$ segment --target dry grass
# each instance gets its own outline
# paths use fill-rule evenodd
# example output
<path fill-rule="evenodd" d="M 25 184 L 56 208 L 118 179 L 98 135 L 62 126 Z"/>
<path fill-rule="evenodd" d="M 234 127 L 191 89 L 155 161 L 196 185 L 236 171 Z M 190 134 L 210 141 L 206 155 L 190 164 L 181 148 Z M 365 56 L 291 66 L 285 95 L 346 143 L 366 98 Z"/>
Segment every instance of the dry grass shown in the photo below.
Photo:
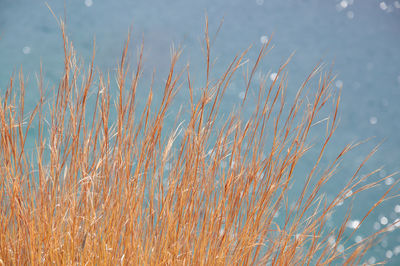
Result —
<path fill-rule="evenodd" d="M 151 88 L 143 111 L 136 110 L 136 93 L 142 69 L 143 45 L 140 50 L 136 67 L 130 72 L 127 61 L 128 39 L 116 75 L 118 92 L 115 99 L 110 94 L 110 77 L 95 70 L 93 63 L 85 70 L 78 62 L 72 44 L 65 35 L 64 24 L 60 21 L 64 40 L 65 68 L 53 98 L 46 101 L 42 78 L 38 81 L 41 97 L 35 109 L 28 114 L 24 113 L 24 79 L 21 73 L 18 81 L 11 79 L 9 88 L 1 98 L 0 117 L 1 138 L 0 143 L 0 265 L 72 264 L 107 265 L 176 265 L 248 265 L 269 263 L 277 265 L 326 264 L 338 262 L 345 264 L 360 264 L 365 253 L 382 230 L 355 244 L 349 243 L 343 251 L 337 246 L 347 241 L 343 236 L 349 215 L 343 219 L 343 224 L 334 230 L 327 230 L 327 221 L 337 205 L 353 191 L 352 198 L 362 191 L 372 189 L 386 177 L 370 185 L 359 172 L 369 155 L 348 183 L 332 201 L 328 201 L 321 192 L 329 179 L 334 175 L 343 156 L 356 145 L 347 145 L 324 171 L 320 171 L 320 162 L 337 126 L 340 95 L 331 89 L 333 76 L 316 67 L 302 85 L 290 106 L 285 97 L 287 62 L 282 65 L 270 86 L 265 78 L 258 83 L 253 80 L 258 66 L 268 50 L 269 43 L 262 47 L 253 67 L 244 72 L 246 94 L 241 105 L 221 122 L 218 110 L 224 94 L 234 76 L 245 68 L 247 51 L 237 55 L 219 79 L 211 80 L 210 42 L 207 24 L 205 37 L 206 81 L 198 98 L 192 85 L 188 66 L 179 71 L 175 68 L 182 51 L 172 51 L 170 68 L 160 103 L 155 105 Z M 186 119 L 169 132 L 164 121 L 179 88 L 189 91 Z M 250 88 L 258 87 L 258 101 L 249 120 L 241 121 L 241 111 L 247 100 Z M 295 176 L 296 166 L 307 152 L 317 155 L 314 166 L 306 176 Z M 326 124 L 326 133 L 321 144 L 313 147 L 308 140 L 309 133 L 316 124 Z M 35 152 L 29 152 L 25 147 L 28 134 L 36 134 Z M 290 188 L 296 178 L 304 180 L 299 193 L 292 195 Z M 377 204 L 366 210 L 366 217 L 386 198 L 393 185 Z M 279 210 L 285 217 L 280 224 L 273 218 Z M 320 121 L 320 112 L 330 112 L 327 119 Z M 289 196 L 297 198 L 292 205 L 289 201 Z M 310 84 L 312 79 L 317 88 Z"/>

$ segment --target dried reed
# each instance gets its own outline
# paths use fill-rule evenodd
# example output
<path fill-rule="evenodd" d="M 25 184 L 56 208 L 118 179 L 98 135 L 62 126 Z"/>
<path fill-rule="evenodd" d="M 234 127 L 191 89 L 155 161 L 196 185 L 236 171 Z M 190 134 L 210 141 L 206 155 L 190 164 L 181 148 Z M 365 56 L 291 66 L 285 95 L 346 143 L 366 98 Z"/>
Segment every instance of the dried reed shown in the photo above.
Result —
<path fill-rule="evenodd" d="M 364 161 L 351 179 L 331 202 L 321 192 L 327 182 L 335 173 L 343 156 L 357 145 L 347 145 L 324 171 L 319 171 L 321 159 L 337 126 L 340 95 L 331 88 L 334 77 L 317 66 L 303 83 L 291 105 L 285 97 L 288 61 L 281 66 L 271 85 L 265 78 L 255 85 L 254 77 L 260 62 L 269 50 L 269 43 L 263 46 L 252 68 L 245 73 L 245 94 L 242 104 L 222 122 L 218 111 L 224 94 L 237 72 L 245 68 L 247 50 L 235 57 L 218 80 L 211 80 L 211 47 L 207 23 L 205 33 L 206 80 L 202 89 L 193 89 L 188 66 L 177 72 L 176 66 L 182 50 L 173 50 L 169 72 L 160 103 L 153 104 L 153 90 L 151 86 L 143 111 L 138 113 L 136 94 L 142 70 L 143 44 L 140 49 L 136 68 L 131 73 L 127 61 L 129 38 L 125 45 L 116 75 L 118 89 L 114 108 L 110 88 L 110 77 L 95 70 L 93 60 L 86 70 L 79 64 L 72 44 L 66 36 L 64 23 L 60 20 L 65 52 L 64 72 L 52 99 L 46 99 L 41 74 L 38 83 L 41 97 L 33 111 L 27 116 L 24 111 L 25 87 L 22 72 L 17 81 L 11 78 L 9 87 L 1 98 L 0 115 L 0 203 L 0 265 L 68 264 L 111 265 L 123 264 L 136 265 L 226 265 L 271 264 L 276 265 L 329 264 L 339 262 L 346 264 L 359 264 L 372 243 L 385 229 L 369 236 L 359 243 L 347 245 L 344 250 L 337 247 L 346 240 L 343 236 L 350 213 L 338 228 L 327 231 L 327 221 L 337 205 L 347 197 L 350 189 L 353 197 L 363 190 L 370 190 L 388 176 L 372 184 L 364 182 L 368 176 L 360 176 L 358 172 L 374 151 Z M 186 119 L 167 132 L 166 115 L 180 87 L 189 90 Z M 317 155 L 314 165 L 305 176 L 295 176 L 295 168 L 308 151 Z M 243 121 L 242 114 L 250 89 L 258 86 L 258 101 L 250 117 Z M 326 123 L 326 133 L 320 146 L 313 147 L 308 140 L 309 133 L 316 124 Z M 297 195 L 291 195 L 290 188 L 296 178 L 304 179 L 303 188 Z M 27 136 L 36 134 L 34 153 L 26 149 Z M 375 205 L 366 211 L 366 217 L 387 197 L 394 183 Z M 327 109 L 330 113 L 327 119 L 319 121 L 319 114 Z M 277 222 L 274 217 L 278 211 L 285 214 L 282 222 Z M 317 89 L 312 89 L 311 80 L 316 80 Z M 292 205 L 289 197 L 296 198 Z M 195 90 L 201 90 L 198 98 Z"/>

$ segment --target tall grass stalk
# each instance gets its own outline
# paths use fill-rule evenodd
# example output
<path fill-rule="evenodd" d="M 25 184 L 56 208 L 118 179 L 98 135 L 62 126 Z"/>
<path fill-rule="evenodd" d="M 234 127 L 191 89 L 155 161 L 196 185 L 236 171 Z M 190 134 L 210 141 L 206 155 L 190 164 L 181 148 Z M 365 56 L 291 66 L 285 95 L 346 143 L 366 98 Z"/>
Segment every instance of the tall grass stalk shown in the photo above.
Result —
<path fill-rule="evenodd" d="M 9 87 L 1 97 L 0 116 L 0 204 L 0 265 L 73 264 L 88 265 L 176 265 L 249 265 L 270 263 L 276 265 L 329 264 L 340 261 L 345 264 L 360 264 L 366 252 L 385 228 L 355 244 L 344 237 L 345 228 L 350 216 L 350 210 L 339 227 L 328 230 L 327 221 L 337 205 L 348 197 L 352 198 L 362 191 L 373 189 L 388 176 L 373 183 L 366 182 L 369 175 L 360 175 L 360 170 L 375 150 L 364 161 L 334 199 L 329 201 L 322 192 L 327 182 L 336 172 L 343 156 L 358 144 L 345 146 L 334 160 L 321 171 L 321 160 L 337 126 L 340 94 L 332 88 L 333 75 L 317 66 L 305 80 L 290 105 L 286 97 L 287 75 L 286 67 L 290 60 L 281 65 L 272 83 L 265 79 L 254 81 L 260 62 L 269 50 L 269 42 L 261 48 L 253 66 L 246 70 L 248 50 L 235 56 L 219 79 L 211 79 L 212 64 L 210 40 L 206 23 L 204 43 L 206 63 L 204 87 L 194 89 L 188 65 L 178 70 L 177 65 L 182 50 L 172 50 L 171 61 L 162 96 L 157 104 L 153 103 L 154 88 L 150 87 L 143 111 L 137 108 L 137 92 L 143 64 L 143 44 L 139 50 L 137 66 L 132 69 L 127 62 L 129 37 L 116 72 L 117 94 L 111 93 L 112 78 L 95 70 L 94 59 L 86 70 L 77 58 L 74 48 L 66 34 L 64 23 L 60 20 L 65 52 L 64 72 L 52 97 L 47 99 L 42 74 L 38 80 L 40 98 L 35 108 L 27 114 L 24 109 L 25 93 L 25 80 L 21 72 L 18 79 L 11 78 Z M 218 111 L 224 95 L 234 78 L 242 72 L 245 79 L 244 101 L 223 120 Z M 179 89 L 188 91 L 185 120 L 177 123 L 171 131 L 167 131 L 166 116 Z M 325 124 L 326 132 L 321 145 L 312 145 L 308 138 L 313 127 Z M 306 153 L 316 154 L 313 166 L 300 177 L 296 169 Z M 243 111 L 250 93 L 256 86 L 257 101 L 248 119 L 244 119 Z M 375 205 L 365 211 L 365 218 L 388 196 L 393 184 Z M 296 178 L 304 180 L 298 194 L 290 192 Z M 36 135 L 34 151 L 27 149 L 27 140 Z M 320 120 L 320 113 L 329 110 L 327 119 Z M 284 218 L 281 223 L 276 221 L 278 210 Z M 344 250 L 337 247 L 342 243 L 346 243 Z"/>

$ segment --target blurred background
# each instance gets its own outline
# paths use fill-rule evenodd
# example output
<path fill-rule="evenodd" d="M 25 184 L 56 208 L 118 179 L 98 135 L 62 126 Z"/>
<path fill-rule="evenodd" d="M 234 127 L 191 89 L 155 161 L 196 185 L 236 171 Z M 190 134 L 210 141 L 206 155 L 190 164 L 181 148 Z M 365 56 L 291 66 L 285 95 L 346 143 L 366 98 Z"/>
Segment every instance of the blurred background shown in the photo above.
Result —
<path fill-rule="evenodd" d="M 145 52 L 144 84 L 148 84 L 154 71 L 156 72 L 156 86 L 166 79 L 172 45 L 183 48 L 182 65 L 189 61 L 195 87 L 201 87 L 204 82 L 204 59 L 201 49 L 204 35 L 205 15 L 209 17 L 210 33 L 212 37 L 223 19 L 223 25 L 212 47 L 212 56 L 217 59 L 213 73 L 221 73 L 236 54 L 253 45 L 248 57 L 253 64 L 261 45 L 270 39 L 274 48 L 264 59 L 257 74 L 273 75 L 284 61 L 295 51 L 295 55 L 288 66 L 288 98 L 292 97 L 316 64 L 322 60 L 337 76 L 333 87 L 342 89 L 339 127 L 324 160 L 330 162 L 347 143 L 373 138 L 347 156 L 339 172 L 328 185 L 326 192 L 329 200 L 345 184 L 371 149 L 382 142 L 380 149 L 366 166 L 364 172 L 383 167 L 370 181 L 400 170 L 400 1 L 358 0 L 206 0 L 199 1 L 189 0 L 126 0 L 112 1 L 96 0 L 64 1 L 48 0 L 48 4 L 58 17 L 66 17 L 67 31 L 79 56 L 89 65 L 93 47 L 93 40 L 96 39 L 96 54 L 95 63 L 102 72 L 115 71 L 128 31 L 132 25 L 131 62 L 134 66 L 137 47 L 144 40 Z M 21 67 L 27 79 L 27 111 L 32 109 L 38 97 L 36 78 L 42 62 L 45 82 L 49 88 L 56 87 L 63 69 L 63 45 L 60 31 L 56 21 L 44 1 L 12 0 L 0 0 L 0 90 L 3 95 L 9 83 L 9 78 L 18 73 Z M 344 247 L 360 240 L 365 235 L 389 225 L 400 217 L 400 201 L 396 198 L 383 203 Z M 390 265 L 400 265 L 400 229 L 392 226 L 391 231 L 364 258 L 369 264 L 386 259 Z M 362 193 L 353 204 L 353 214 L 348 228 L 349 232 L 363 216 L 367 210 L 399 176 L 388 179 L 372 193 Z M 242 100 L 244 88 L 239 81 L 234 81 L 228 89 L 222 112 L 227 112 Z M 339 225 L 343 216 L 334 214 L 330 223 L 331 228 Z M 309 172 L 312 161 L 306 158 L 299 168 Z M 138 95 L 146 98 L 148 86 L 143 86 Z M 177 100 L 176 108 L 185 101 L 184 92 Z M 399 192 L 397 185 L 394 194 Z"/>

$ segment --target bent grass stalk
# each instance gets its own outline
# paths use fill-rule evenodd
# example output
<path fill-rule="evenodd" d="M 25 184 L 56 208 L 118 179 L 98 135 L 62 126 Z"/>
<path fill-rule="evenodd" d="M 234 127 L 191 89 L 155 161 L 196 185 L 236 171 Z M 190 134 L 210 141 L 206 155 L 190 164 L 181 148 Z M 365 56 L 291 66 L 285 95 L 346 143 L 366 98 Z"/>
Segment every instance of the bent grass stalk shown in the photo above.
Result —
<path fill-rule="evenodd" d="M 321 160 L 337 126 L 340 95 L 332 90 L 333 74 L 323 72 L 319 64 L 305 80 L 290 106 L 286 98 L 288 59 L 279 69 L 271 85 L 263 78 L 257 85 L 254 76 L 262 59 L 269 50 L 269 42 L 262 47 L 251 70 L 244 73 L 245 83 L 245 96 L 237 111 L 232 112 L 222 125 L 218 111 L 224 95 L 232 80 L 248 63 L 245 58 L 248 50 L 236 56 L 218 80 L 211 80 L 211 48 L 207 23 L 205 34 L 206 80 L 200 96 L 196 97 L 188 65 L 178 72 L 177 65 L 182 50 L 172 50 L 170 67 L 161 101 L 154 106 L 152 85 L 142 113 L 138 112 L 136 94 L 143 66 L 143 43 L 140 48 L 136 68 L 131 72 L 127 61 L 129 38 L 124 47 L 116 75 L 117 93 L 114 116 L 110 76 L 95 71 L 94 56 L 86 71 L 78 62 L 74 49 L 65 32 L 64 23 L 60 20 L 65 52 L 64 71 L 52 101 L 46 99 L 41 73 L 38 81 L 40 99 L 30 115 L 24 114 L 25 86 L 21 70 L 17 90 L 14 77 L 1 99 L 0 116 L 1 141 L 0 146 L 0 227 L 0 264 L 90 264 L 187 265 L 266 264 L 278 265 L 327 264 L 339 261 L 344 264 L 359 264 L 372 243 L 385 229 L 370 235 L 359 243 L 348 245 L 345 250 L 338 249 L 339 243 L 346 242 L 344 231 L 350 216 L 350 209 L 339 228 L 327 231 L 327 220 L 338 204 L 349 196 L 348 191 L 353 190 L 351 198 L 363 191 L 373 189 L 390 175 L 372 183 L 365 182 L 370 174 L 360 177 L 359 171 L 374 152 L 367 156 L 348 183 L 332 201 L 328 201 L 321 192 L 328 181 L 335 174 L 344 155 L 359 144 L 347 145 L 324 171 L 319 171 Z M 177 123 L 170 133 L 166 132 L 166 116 L 180 87 L 189 90 L 187 121 Z M 307 151 L 318 155 L 308 174 L 294 204 L 289 204 L 290 189 L 295 179 L 295 169 Z M 249 119 L 242 120 L 242 113 L 250 88 L 258 86 L 258 101 Z M 308 141 L 310 129 L 321 123 L 326 123 L 326 132 L 322 145 L 314 147 Z M 34 154 L 25 148 L 29 133 L 37 131 Z M 397 182 L 367 212 L 361 222 L 386 198 Z M 333 106 L 327 119 L 320 120 L 319 113 Z M 279 210 L 285 214 L 282 224 L 273 220 Z M 317 77 L 318 89 L 312 89 L 311 81 Z M 94 100 L 93 108 L 88 108 L 88 100 Z"/>

